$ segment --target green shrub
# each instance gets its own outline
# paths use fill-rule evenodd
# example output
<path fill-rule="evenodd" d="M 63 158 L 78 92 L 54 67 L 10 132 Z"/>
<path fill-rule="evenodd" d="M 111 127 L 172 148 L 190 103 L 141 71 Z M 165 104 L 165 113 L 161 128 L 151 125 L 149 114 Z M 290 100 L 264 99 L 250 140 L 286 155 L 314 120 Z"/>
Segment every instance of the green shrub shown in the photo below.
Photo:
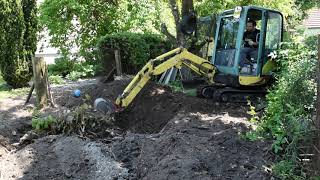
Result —
<path fill-rule="evenodd" d="M 75 65 L 73 69 L 73 71 L 80 72 L 82 73 L 82 77 L 92 77 L 96 74 L 95 73 L 96 66 L 93 65 L 88 63 L 79 63 L 75 64 Z"/>
<path fill-rule="evenodd" d="M 49 82 L 53 84 L 63 84 L 64 82 L 64 81 L 62 77 L 63 76 L 57 75 L 50 75 L 49 78 Z"/>
<path fill-rule="evenodd" d="M 72 71 L 73 71 L 74 66 L 74 62 L 67 58 L 62 57 L 60 58 L 55 59 L 55 64 L 50 64 L 48 67 L 49 74 L 54 75 L 62 75 L 60 76 L 65 77 Z"/>
<path fill-rule="evenodd" d="M 86 63 L 78 63 L 74 65 L 73 70 L 65 77 L 68 79 L 74 81 L 76 81 L 81 78 L 93 77 L 96 73 L 96 66 Z"/>
<path fill-rule="evenodd" d="M 309 49 L 315 50 L 317 49 L 318 41 L 318 36 L 316 35 L 314 36 L 310 36 L 305 38 L 304 42 Z"/>
<path fill-rule="evenodd" d="M 300 180 L 307 179 L 306 176 L 307 175 L 303 172 L 300 172 L 298 176 L 296 170 L 296 166 L 295 162 L 290 161 L 286 160 L 284 160 L 277 163 L 272 167 L 273 173 L 275 175 L 281 179 Z"/>
<path fill-rule="evenodd" d="M 284 50 L 278 51 L 278 62 L 280 66 L 280 71 L 277 77 L 277 84 L 275 85 L 267 96 L 267 101 L 268 105 L 264 116 L 261 123 L 259 125 L 258 130 L 274 140 L 272 147 L 277 156 L 279 162 L 276 166 L 278 175 L 282 178 L 287 178 L 286 174 L 299 176 L 303 177 L 304 175 L 301 169 L 300 162 L 298 157 L 299 151 L 299 147 L 303 144 L 311 144 L 312 137 L 314 137 L 314 127 L 312 121 L 312 115 L 314 111 L 314 105 L 316 97 L 316 88 L 315 73 L 317 60 L 315 51 L 310 50 L 308 45 L 288 43 L 283 45 Z M 289 168 L 285 168 L 286 164 Z"/>
<path fill-rule="evenodd" d="M 92 65 L 92 62 L 76 62 L 67 58 L 62 57 L 56 59 L 54 64 L 49 65 L 48 70 L 49 68 L 49 74 L 54 77 L 57 76 L 61 76 L 74 81 L 78 80 L 79 78 L 92 77 L 96 74 L 98 67 L 97 65 Z"/>
<path fill-rule="evenodd" d="M 44 130 L 48 130 L 51 129 L 52 126 L 57 122 L 55 118 L 50 115 L 48 117 L 42 118 L 34 117 L 32 120 L 32 128 L 38 131 Z"/>
<path fill-rule="evenodd" d="M 120 50 L 121 60 L 123 68 L 124 73 L 130 74 L 134 74 L 145 65 L 147 61 L 153 58 L 166 52 L 172 48 L 172 43 L 163 39 L 160 35 L 153 34 L 145 33 L 147 34 L 131 33 L 126 32 L 124 33 L 110 34 L 105 36 L 100 39 L 98 43 L 99 59 L 102 64 L 106 63 L 108 66 L 113 64 L 110 54 L 105 50 L 112 49 L 116 49 Z"/>
<path fill-rule="evenodd" d="M 32 62 L 31 58 L 33 57 L 36 50 L 36 45 L 37 41 L 36 36 L 37 29 L 36 2 L 35 0 L 9 1 L 4 0 L 0 0 L 0 67 L 4 80 L 10 85 L 15 88 L 26 86 L 31 78 L 32 74 Z"/>

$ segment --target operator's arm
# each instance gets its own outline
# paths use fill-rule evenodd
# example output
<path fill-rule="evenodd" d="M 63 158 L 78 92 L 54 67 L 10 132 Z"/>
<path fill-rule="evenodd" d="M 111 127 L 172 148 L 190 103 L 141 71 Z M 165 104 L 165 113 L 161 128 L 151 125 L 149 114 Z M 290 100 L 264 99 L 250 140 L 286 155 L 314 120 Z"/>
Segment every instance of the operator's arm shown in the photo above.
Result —
<path fill-rule="evenodd" d="M 119 95 L 116 101 L 116 105 L 120 108 L 124 108 L 128 106 L 145 85 L 151 78 L 153 76 L 161 74 L 167 70 L 173 67 L 180 69 L 183 64 L 188 67 L 198 74 L 204 76 L 208 79 L 209 83 L 213 83 L 213 79 L 216 69 L 214 65 L 207 60 L 197 56 L 189 52 L 183 48 L 177 48 L 154 59 L 149 61 L 138 73 L 129 84 L 121 95 Z M 156 65 L 157 61 L 161 64 Z"/>

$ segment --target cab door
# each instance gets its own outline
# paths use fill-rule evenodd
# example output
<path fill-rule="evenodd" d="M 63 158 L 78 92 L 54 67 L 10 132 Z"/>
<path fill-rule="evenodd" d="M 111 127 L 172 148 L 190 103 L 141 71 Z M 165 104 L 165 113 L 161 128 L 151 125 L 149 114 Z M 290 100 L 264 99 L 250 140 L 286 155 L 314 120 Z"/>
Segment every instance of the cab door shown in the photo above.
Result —
<path fill-rule="evenodd" d="M 267 75 L 271 73 L 276 67 L 276 63 L 269 58 L 268 59 L 268 54 L 280 48 L 280 45 L 283 39 L 283 17 L 281 13 L 274 11 L 267 11 L 267 18 L 266 31 L 264 43 L 264 51 L 263 53 L 264 55 L 262 59 L 262 67 L 261 74 L 263 75 Z"/>

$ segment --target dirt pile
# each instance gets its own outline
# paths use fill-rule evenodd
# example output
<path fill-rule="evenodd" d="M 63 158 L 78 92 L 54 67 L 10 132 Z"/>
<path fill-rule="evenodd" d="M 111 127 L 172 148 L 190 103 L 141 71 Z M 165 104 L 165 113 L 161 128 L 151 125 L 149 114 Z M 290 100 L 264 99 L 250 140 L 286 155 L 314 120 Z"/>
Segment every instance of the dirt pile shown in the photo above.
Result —
<path fill-rule="evenodd" d="M 200 112 L 204 113 L 219 112 L 222 110 L 240 116 L 247 116 L 245 107 L 241 107 L 241 105 L 230 105 L 214 103 L 213 100 L 201 99 L 194 97 L 188 97 L 181 93 L 172 91 L 169 87 L 164 87 L 153 83 L 149 83 L 142 90 L 133 101 L 131 105 L 122 112 L 115 115 L 116 125 L 125 130 L 137 133 L 155 133 L 160 131 L 179 111 L 192 112 Z M 59 105 L 71 108 L 77 107 L 84 103 L 92 105 L 95 99 L 100 98 L 110 99 L 110 100 L 115 101 L 118 95 L 121 94 L 126 86 L 130 82 L 130 78 L 125 80 L 115 81 L 108 83 L 99 83 L 88 86 L 82 86 L 78 87 L 82 93 L 82 97 L 78 98 L 72 96 L 72 92 L 75 88 L 66 90 L 62 92 L 61 91 L 54 93 L 57 99 L 56 101 Z M 85 98 L 89 96 L 89 99 Z"/>
<path fill-rule="evenodd" d="M 149 135 L 135 134 L 126 134 L 124 140 L 113 144 L 113 150 L 118 160 L 124 163 L 126 168 L 130 169 L 131 174 L 135 175 L 135 179 L 233 179 L 270 179 L 270 174 L 264 170 L 266 163 L 262 156 L 267 155 L 268 147 L 268 142 L 248 142 L 240 137 L 240 133 L 248 130 L 247 126 L 242 123 L 230 121 L 229 117 L 218 114 L 213 114 L 208 116 L 199 114 L 195 115 L 190 113 L 180 112 L 170 121 L 165 130 L 161 133 Z"/>
<path fill-rule="evenodd" d="M 40 139 L 20 150 L 6 155 L 0 159 L 2 166 L 1 172 L 7 172 L 2 176 L 14 179 L 21 177 L 25 179 L 63 179 L 67 178 L 78 179 L 182 179 L 270 179 L 270 174 L 266 170 L 268 160 L 266 156 L 269 146 L 269 142 L 250 142 L 242 138 L 241 134 L 249 130 L 251 125 L 248 121 L 247 107 L 242 104 L 230 104 L 216 103 L 211 100 L 189 97 L 153 83 L 149 83 L 126 110 L 114 117 L 116 119 L 112 123 L 108 122 L 108 126 L 98 125 L 97 131 L 107 131 L 100 134 L 96 139 L 84 140 L 74 136 L 51 136 Z M 114 100 L 123 90 L 130 80 L 122 80 L 108 83 L 91 83 L 86 85 L 58 88 L 54 89 L 54 95 L 58 104 L 67 108 L 72 112 L 85 103 L 92 105 L 95 98 L 108 98 Z M 75 89 L 80 89 L 83 95 L 79 98 L 73 97 L 71 92 Z M 89 110 L 90 121 L 94 121 L 95 113 Z"/>
<path fill-rule="evenodd" d="M 0 179 L 64 179 L 68 178 L 73 179 L 115 179 L 113 178 L 122 179 L 127 179 L 128 175 L 128 169 L 122 168 L 120 163 L 114 160 L 113 155 L 109 149 L 109 147 L 103 144 L 81 139 L 73 136 L 68 137 L 60 136 L 49 136 L 38 140 L 34 143 L 27 146 L 21 150 L 6 155 L 0 162 Z"/>

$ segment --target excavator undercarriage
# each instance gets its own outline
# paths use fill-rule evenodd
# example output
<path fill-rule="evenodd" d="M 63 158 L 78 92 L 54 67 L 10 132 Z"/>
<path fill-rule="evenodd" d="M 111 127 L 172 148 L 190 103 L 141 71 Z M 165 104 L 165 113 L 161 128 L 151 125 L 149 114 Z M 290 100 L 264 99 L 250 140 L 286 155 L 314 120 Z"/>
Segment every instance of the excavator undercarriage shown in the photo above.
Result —
<path fill-rule="evenodd" d="M 213 101 L 220 102 L 230 102 L 245 103 L 249 100 L 257 100 L 263 98 L 267 93 L 267 88 L 265 87 L 260 87 L 240 88 L 234 88 L 223 85 L 205 85 L 197 88 L 197 97 L 212 99 Z"/>

